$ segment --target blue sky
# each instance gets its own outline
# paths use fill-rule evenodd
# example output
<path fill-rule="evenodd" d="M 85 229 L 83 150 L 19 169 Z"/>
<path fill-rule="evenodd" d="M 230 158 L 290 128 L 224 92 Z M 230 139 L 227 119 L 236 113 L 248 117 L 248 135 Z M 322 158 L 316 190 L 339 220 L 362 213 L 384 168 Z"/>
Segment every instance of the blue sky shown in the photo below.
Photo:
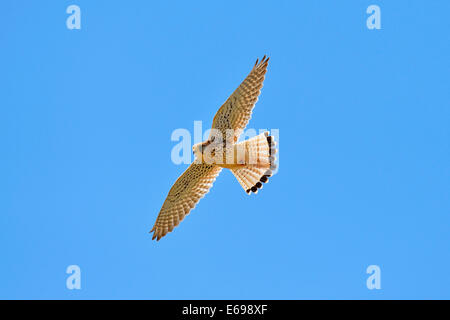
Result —
<path fill-rule="evenodd" d="M 450 184 L 450 89 L 449 1 L 210 1 L 168 2 L 132 1 L 5 1 L 0 12 L 0 151 L 0 298 L 67 299 L 337 299 L 450 298 Z M 230 172 L 222 172 L 211 191 L 175 231 L 156 244 L 148 233 L 171 186 L 187 165 L 173 165 L 170 155 L 172 148 L 171 133 L 178 128 L 193 130 L 194 120 L 203 120 L 204 129 L 210 127 L 215 112 L 248 73 L 256 58 L 268 53 L 271 57 L 267 78 L 249 127 L 280 129 L 280 170 L 257 196 L 247 196 Z M 78 264 L 82 274 L 82 290 L 66 289 L 66 267 Z M 373 3 L 381 7 L 381 30 L 366 29 L 366 8 Z M 66 29 L 67 7 L 73 3 L 81 7 L 81 30 Z M 381 270 L 381 290 L 366 289 L 366 267 L 377 264 Z"/>

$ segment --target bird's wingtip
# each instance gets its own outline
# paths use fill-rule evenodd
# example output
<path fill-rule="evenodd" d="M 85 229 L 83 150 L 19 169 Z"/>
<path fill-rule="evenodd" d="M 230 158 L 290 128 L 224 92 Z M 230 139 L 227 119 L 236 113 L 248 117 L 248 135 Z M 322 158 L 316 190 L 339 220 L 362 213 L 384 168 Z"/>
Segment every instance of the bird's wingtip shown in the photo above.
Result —
<path fill-rule="evenodd" d="M 254 66 L 256 67 L 263 66 L 267 65 L 270 58 L 270 57 L 266 55 L 265 54 L 261 60 L 257 59 Z"/>

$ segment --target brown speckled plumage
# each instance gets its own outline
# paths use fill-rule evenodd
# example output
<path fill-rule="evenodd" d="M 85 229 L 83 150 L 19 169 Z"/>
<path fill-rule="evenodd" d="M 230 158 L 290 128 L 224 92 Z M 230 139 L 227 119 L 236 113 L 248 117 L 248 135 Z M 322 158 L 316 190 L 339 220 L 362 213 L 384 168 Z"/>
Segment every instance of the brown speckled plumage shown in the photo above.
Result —
<path fill-rule="evenodd" d="M 261 61 L 257 61 L 249 74 L 245 79 L 220 108 L 214 118 L 212 127 L 220 132 L 226 141 L 221 144 L 214 142 L 214 137 L 212 136 L 200 146 L 205 149 L 212 147 L 215 153 L 225 152 L 240 145 L 245 149 L 245 157 L 255 160 L 248 163 L 238 163 L 232 165 L 197 163 L 195 160 L 177 180 L 170 190 L 151 231 L 153 235 L 152 239 L 159 240 L 174 229 L 195 206 L 198 202 L 209 190 L 222 168 L 229 168 L 247 193 L 257 192 L 272 174 L 274 167 L 275 144 L 271 136 L 266 132 L 246 141 L 235 144 L 238 138 L 250 120 L 253 108 L 258 99 L 267 70 L 269 58 L 265 56 Z M 234 129 L 233 140 L 226 140 L 229 129 Z"/>

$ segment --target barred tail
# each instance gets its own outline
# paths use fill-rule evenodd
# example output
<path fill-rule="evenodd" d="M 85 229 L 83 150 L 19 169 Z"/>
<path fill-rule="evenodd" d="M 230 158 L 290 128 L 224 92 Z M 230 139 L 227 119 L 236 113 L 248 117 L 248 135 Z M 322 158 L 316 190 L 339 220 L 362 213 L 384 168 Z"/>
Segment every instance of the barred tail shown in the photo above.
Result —
<path fill-rule="evenodd" d="M 246 165 L 232 170 L 232 172 L 235 176 L 240 184 L 249 195 L 251 192 L 256 193 L 262 188 L 263 184 L 268 182 L 268 178 L 272 176 L 272 170 L 276 170 L 275 159 L 276 149 L 275 147 L 276 143 L 273 138 L 267 131 L 257 136 L 236 145 L 239 147 L 244 147 L 245 153 Z"/>

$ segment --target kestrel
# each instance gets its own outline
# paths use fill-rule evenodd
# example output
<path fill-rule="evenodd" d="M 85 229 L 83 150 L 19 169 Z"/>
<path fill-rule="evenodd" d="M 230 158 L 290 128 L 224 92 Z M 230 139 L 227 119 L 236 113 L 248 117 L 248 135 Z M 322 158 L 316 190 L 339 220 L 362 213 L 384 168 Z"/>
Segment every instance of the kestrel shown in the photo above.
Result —
<path fill-rule="evenodd" d="M 276 151 L 274 138 L 266 132 L 242 142 L 237 142 L 240 135 L 243 131 L 251 118 L 252 111 L 258 99 L 264 81 L 269 59 L 265 55 L 261 61 L 257 60 L 249 74 L 245 79 L 220 108 L 214 118 L 210 136 L 206 141 L 193 145 L 195 160 L 177 180 L 170 190 L 164 202 L 154 225 L 150 232 L 154 232 L 152 239 L 160 240 L 165 235 L 173 230 L 196 205 L 201 198 L 208 192 L 216 178 L 223 168 L 230 169 L 247 194 L 256 193 L 261 189 L 263 183 L 267 183 L 272 174 L 272 170 L 276 168 L 274 155 Z"/>

